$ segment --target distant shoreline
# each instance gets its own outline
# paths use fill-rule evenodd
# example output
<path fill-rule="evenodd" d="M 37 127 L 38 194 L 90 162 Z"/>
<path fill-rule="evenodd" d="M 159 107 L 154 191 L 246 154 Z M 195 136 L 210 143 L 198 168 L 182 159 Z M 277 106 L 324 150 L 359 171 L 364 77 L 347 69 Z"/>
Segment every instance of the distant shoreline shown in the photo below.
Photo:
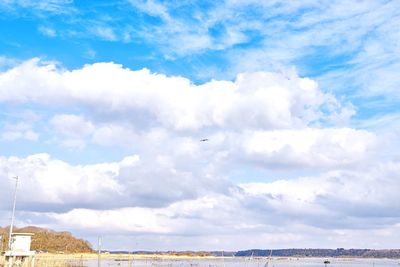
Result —
<path fill-rule="evenodd" d="M 217 260 L 237 258 L 241 258 L 245 259 L 250 257 L 242 256 L 206 256 L 184 255 L 174 255 L 162 253 L 156 254 L 137 254 L 133 253 L 129 254 L 125 253 L 102 253 L 100 258 L 107 260 L 147 259 L 208 259 Z M 35 255 L 38 259 L 55 258 L 62 260 L 91 260 L 99 258 L 97 253 L 73 253 L 69 254 L 47 253 L 39 253 Z M 388 258 L 384 257 L 380 258 L 369 257 L 349 256 L 282 256 L 273 256 L 270 258 L 277 260 L 294 259 L 327 259 L 325 258 L 334 259 L 350 260 L 355 259 L 393 259 L 400 259 L 400 258 Z M 270 256 L 254 256 L 251 258 L 258 259 L 266 259 Z"/>

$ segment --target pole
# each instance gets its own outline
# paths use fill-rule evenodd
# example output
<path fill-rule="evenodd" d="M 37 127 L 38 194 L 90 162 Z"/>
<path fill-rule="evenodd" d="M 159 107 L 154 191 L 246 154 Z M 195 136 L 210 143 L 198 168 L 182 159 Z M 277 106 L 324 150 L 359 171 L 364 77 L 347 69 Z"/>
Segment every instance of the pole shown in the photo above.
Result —
<path fill-rule="evenodd" d="M 101 253 L 102 237 L 100 236 L 98 236 L 98 267 L 101 267 Z"/>
<path fill-rule="evenodd" d="M 16 205 L 17 195 L 18 179 L 19 179 L 17 175 L 16 177 L 12 177 L 16 180 L 15 185 L 14 197 L 12 213 L 10 228 L 9 232 L 8 249 L 11 250 L 11 246 L 12 242 L 11 239 L 13 231 L 14 219 L 15 215 L 15 211 Z"/>

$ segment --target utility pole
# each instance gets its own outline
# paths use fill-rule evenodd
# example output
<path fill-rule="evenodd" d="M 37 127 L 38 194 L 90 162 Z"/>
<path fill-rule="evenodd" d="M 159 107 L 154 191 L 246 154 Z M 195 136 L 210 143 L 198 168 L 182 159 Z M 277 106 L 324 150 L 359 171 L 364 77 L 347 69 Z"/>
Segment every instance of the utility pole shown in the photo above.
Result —
<path fill-rule="evenodd" d="M 100 236 L 98 236 L 98 267 L 101 267 L 101 251 L 102 241 L 102 237 Z"/>
<path fill-rule="evenodd" d="M 17 196 L 18 179 L 19 179 L 17 175 L 16 177 L 12 177 L 16 180 L 15 185 L 14 198 L 12 212 L 11 222 L 10 226 L 9 235 L 8 245 L 8 249 L 11 250 L 11 246 L 12 242 L 11 239 L 13 231 L 14 220 L 15 216 L 15 212 Z"/>

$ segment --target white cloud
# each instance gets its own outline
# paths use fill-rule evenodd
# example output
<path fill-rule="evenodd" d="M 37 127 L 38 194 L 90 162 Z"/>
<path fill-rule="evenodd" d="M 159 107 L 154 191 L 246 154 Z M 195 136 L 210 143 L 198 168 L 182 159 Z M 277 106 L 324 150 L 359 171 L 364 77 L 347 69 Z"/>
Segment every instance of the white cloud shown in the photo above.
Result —
<path fill-rule="evenodd" d="M 35 58 L 0 74 L 0 101 L 11 101 L 30 102 L 48 105 L 73 103 L 77 102 L 95 111 L 107 114 L 130 113 L 139 115 L 146 121 L 151 121 L 178 130 L 196 130 L 206 127 L 240 128 L 245 127 L 267 129 L 302 127 L 326 119 L 327 114 L 321 111 L 324 106 L 332 106 L 333 102 L 338 102 L 331 95 L 322 93 L 315 82 L 306 78 L 300 78 L 294 72 L 287 75 L 266 72 L 248 73 L 240 74 L 234 82 L 228 81 L 213 81 L 197 86 L 186 79 L 181 77 L 169 77 L 159 74 L 154 74 L 145 69 L 137 71 L 133 71 L 112 63 L 99 63 L 85 66 L 84 68 L 71 71 L 57 69 L 53 64 L 43 64 Z M 347 113 L 348 107 L 343 108 L 339 105 L 332 111 L 340 114 L 342 109 Z M 35 86 L 36 90 L 31 90 L 31 86 Z"/>
<path fill-rule="evenodd" d="M 200 143 L 198 135 L 180 137 L 169 131 L 162 128 L 156 128 L 145 131 L 134 131 L 129 125 L 119 124 L 96 125 L 92 137 L 87 139 L 91 143 L 107 146 L 129 147 L 152 158 L 162 155 L 168 155 L 172 161 L 182 167 L 186 165 L 188 169 L 192 168 L 191 172 L 199 171 L 203 168 L 211 168 L 218 173 L 220 169 L 230 165 L 230 170 L 225 170 L 225 176 L 247 165 L 260 168 L 277 170 L 282 169 L 290 170 L 299 169 L 308 169 L 319 170 L 339 168 L 351 168 L 373 161 L 375 157 L 386 150 L 383 146 L 390 141 L 365 130 L 356 130 L 348 128 L 326 129 L 309 128 L 294 130 L 284 130 L 260 131 L 246 130 L 242 132 L 230 131 L 207 133 L 208 142 Z"/>
<path fill-rule="evenodd" d="M 72 166 L 60 160 L 52 160 L 48 154 L 38 154 L 22 158 L 13 157 L 7 158 L 1 157 L 1 162 L 2 170 L 1 175 L 3 188 L 9 188 L 10 185 L 4 184 L 6 177 L 12 173 L 20 176 L 21 181 L 19 202 L 24 205 L 31 202 L 33 207 L 50 206 L 55 205 L 64 206 L 73 205 L 80 202 L 85 205 L 89 205 L 93 204 L 94 199 L 101 198 L 108 199 L 110 194 L 116 195 L 120 194 L 120 187 L 114 177 L 118 174 L 118 164 L 112 164 L 89 166 Z M 40 194 L 32 194 L 32 192 L 40 192 Z"/>
<path fill-rule="evenodd" d="M 396 201 L 396 188 L 399 182 L 397 173 L 400 165 L 396 163 L 387 163 L 383 164 L 376 164 L 370 167 L 365 167 L 351 171 L 336 171 L 327 173 L 317 177 L 309 177 L 290 180 L 282 180 L 269 183 L 250 183 L 241 185 L 248 194 L 259 196 L 269 201 L 272 208 L 280 213 L 291 217 L 295 216 L 298 220 L 324 228 L 379 228 L 386 224 L 395 225 L 400 214 L 400 207 Z M 358 222 L 364 222 L 362 227 L 353 223 Z"/>
<path fill-rule="evenodd" d="M 249 22 L 254 24 L 258 23 L 260 27 L 255 28 L 258 38 L 262 39 L 262 44 L 257 47 L 230 49 L 227 57 L 231 66 L 229 72 L 235 74 L 244 70 L 251 71 L 270 69 L 276 69 L 280 64 L 287 65 L 296 64 L 301 73 L 311 73 L 321 84 L 325 88 L 348 95 L 351 93 L 360 98 L 367 99 L 374 96 L 384 96 L 383 103 L 399 99 L 397 92 L 399 85 L 399 80 L 396 75 L 400 67 L 398 63 L 399 48 L 397 44 L 399 37 L 397 26 L 399 22 L 398 9 L 400 4 L 395 1 L 362 1 L 355 3 L 351 3 L 341 0 L 335 1 L 303 1 L 294 3 L 278 1 L 269 2 L 239 1 L 228 1 L 226 9 L 231 10 L 253 10 L 257 8 L 265 13 L 264 17 L 248 17 Z M 241 12 L 242 16 L 248 16 L 248 12 Z M 239 20 L 235 19 L 233 25 Z"/>
<path fill-rule="evenodd" d="M 152 25 L 146 24 L 146 27 L 139 27 L 137 34 L 144 38 L 150 43 L 158 43 L 167 57 L 171 57 L 188 55 L 200 53 L 207 50 L 220 50 L 227 49 L 237 44 L 247 43 L 248 39 L 244 31 L 252 29 L 252 24 L 242 28 L 247 23 L 243 23 L 239 26 L 231 25 L 231 18 L 241 19 L 236 14 L 240 12 L 231 11 L 226 5 L 216 5 L 218 8 L 204 11 L 198 8 L 196 3 L 189 2 L 183 3 L 162 3 L 159 1 L 142 1 L 133 0 L 129 1 L 134 8 L 146 14 L 160 19 L 160 23 Z M 217 36 L 213 36 L 212 32 L 214 27 L 221 27 L 222 31 Z M 183 16 L 173 16 L 174 12 L 180 12 Z M 185 16 L 185 13 L 192 14 L 189 18 Z"/>
<path fill-rule="evenodd" d="M 118 40 L 118 38 L 114 31 L 114 29 L 108 26 L 93 26 L 95 27 L 90 27 L 89 31 L 96 36 L 109 41 L 114 41 Z"/>
<path fill-rule="evenodd" d="M 80 116 L 69 114 L 59 114 L 54 116 L 50 120 L 50 124 L 55 130 L 64 135 L 72 137 L 79 137 L 77 138 L 85 137 L 92 133 L 94 129 L 92 123 L 86 120 Z"/>
<path fill-rule="evenodd" d="M 1 134 L 3 140 L 14 141 L 20 139 L 24 139 L 32 141 L 37 141 L 39 137 L 39 134 L 31 130 L 29 130 L 24 132 L 10 131 L 6 131 Z"/>
<path fill-rule="evenodd" d="M 44 26 L 41 26 L 38 28 L 39 32 L 48 37 L 52 37 L 52 38 L 57 36 L 57 33 L 53 28 Z"/>
<path fill-rule="evenodd" d="M 170 20 L 171 18 L 166 7 L 162 4 L 152 0 L 147 1 L 135 0 L 129 0 L 130 4 L 132 4 L 135 8 L 139 9 L 143 12 L 150 14 L 148 15 L 156 16 L 160 17 L 165 20 Z"/>
<path fill-rule="evenodd" d="M 108 123 L 107 125 L 98 126 L 94 132 L 92 137 L 92 141 L 97 144 L 112 146 L 113 145 L 127 146 L 136 145 L 140 142 L 143 142 L 143 139 L 146 138 L 144 135 L 140 135 L 134 131 L 129 126 L 125 125 L 112 124 Z"/>
<path fill-rule="evenodd" d="M 390 95 L 396 101 L 398 83 L 398 5 L 395 1 L 383 2 L 360 1 L 356 4 L 343 1 L 318 2 L 312 1 L 232 1 L 196 12 L 187 12 L 192 18 L 171 16 L 175 10 L 187 11 L 194 7 L 179 3 L 153 1 L 129 1 L 135 8 L 159 20 L 155 27 L 115 27 L 110 17 L 84 28 L 101 39 L 113 41 L 119 40 L 132 41 L 139 34 L 148 41 L 163 45 L 161 49 L 171 57 L 198 53 L 202 51 L 228 49 L 235 80 L 214 80 L 198 85 L 183 77 L 158 74 L 145 69 L 131 70 L 114 63 L 98 63 L 71 70 L 37 59 L 19 63 L 0 56 L 0 80 L 0 104 L 44 110 L 39 119 L 35 114 L 25 114 L 24 121 L 32 119 L 32 123 L 11 121 L 15 118 L 6 114 L 0 135 L 2 145 L 21 139 L 39 141 L 39 137 L 70 147 L 93 148 L 87 155 L 76 154 L 83 160 L 97 161 L 86 156 L 102 145 L 102 153 L 113 153 L 114 148 L 133 154 L 117 162 L 75 165 L 42 153 L 25 157 L 0 157 L 0 209 L 8 209 L 13 185 L 10 175 L 18 174 L 21 178 L 19 201 L 20 216 L 27 214 L 33 222 L 43 222 L 60 227 L 125 235 L 134 232 L 150 250 L 157 244 L 162 248 L 176 247 L 205 249 L 226 247 L 233 249 L 264 246 L 293 246 L 294 241 L 302 246 L 342 246 L 381 247 L 394 246 L 398 240 L 400 208 L 397 199 L 399 184 L 399 131 L 397 114 L 374 118 L 373 122 L 352 124 L 367 130 L 351 129 L 349 123 L 357 107 L 327 92 L 356 85 L 363 88 L 366 96 Z M 323 91 L 313 79 L 301 77 L 294 71 L 286 70 L 279 73 L 260 71 L 282 64 L 312 60 L 321 61 L 309 56 L 320 55 L 322 47 L 330 63 L 345 67 L 325 66 L 330 69 L 319 80 L 325 84 Z M 45 1 L 38 4 L 31 1 L 3 1 L 0 8 L 17 6 L 41 12 L 60 13 L 63 6 L 69 6 L 70 1 Z M 238 170 L 246 174 L 245 180 L 238 186 L 229 180 Z M 51 37 L 64 33 L 47 27 L 38 27 L 39 31 Z M 257 46 L 252 48 L 234 45 L 250 42 L 255 35 Z M 251 182 L 256 171 L 259 183 Z M 279 178 L 290 172 L 291 179 Z M 247 11 L 257 11 L 252 18 Z M 207 143 L 198 141 L 207 137 Z"/>
<path fill-rule="evenodd" d="M 45 0 L 41 1 L 23 0 L 4 0 L 0 2 L 0 7 L 5 9 L 9 11 L 15 11 L 16 8 L 22 8 L 30 10 L 31 8 L 35 12 L 39 12 L 59 14 L 66 14 L 74 11 L 74 8 L 71 7 L 72 0 Z"/>
<path fill-rule="evenodd" d="M 3 128 L 3 130 L 0 135 L 0 140 L 13 141 L 20 139 L 23 139 L 32 141 L 36 141 L 40 138 L 39 137 L 40 134 L 36 132 L 33 130 L 33 126 L 29 123 L 23 122 L 19 122 L 21 123 L 12 124 L 6 123 Z"/>
<path fill-rule="evenodd" d="M 57 113 L 50 115 L 48 128 L 51 135 L 49 139 L 68 147 L 83 149 L 87 144 L 109 146 L 116 145 L 136 151 L 152 160 L 166 156 L 175 164 L 201 169 L 199 162 L 211 170 L 211 175 L 220 175 L 222 169 L 231 164 L 258 166 L 275 169 L 294 168 L 315 168 L 319 169 L 346 168 L 368 162 L 375 154 L 380 139 L 370 132 L 348 128 L 323 129 L 322 125 L 340 121 L 354 113 L 354 108 L 347 103 L 343 104 L 331 94 L 323 93 L 312 79 L 298 77 L 294 70 L 283 73 L 257 72 L 239 74 L 235 81 L 212 81 L 196 86 L 189 79 L 152 73 L 145 69 L 137 71 L 130 70 L 113 63 L 98 63 L 70 71 L 61 69 L 52 64 L 31 60 L 0 74 L 0 102 L 32 103 L 53 108 L 57 106 L 62 110 L 71 106 L 77 107 L 81 115 Z M 211 141 L 201 145 L 197 140 L 208 136 Z M 10 134 L 9 138 L 19 137 Z M 38 89 L 31 91 L 32 86 Z"/>
<path fill-rule="evenodd" d="M 20 105 L 33 104 L 49 109 L 40 121 L 45 127 L 50 140 L 55 140 L 64 145 L 84 148 L 87 144 L 113 147 L 117 145 L 135 153 L 119 161 L 82 165 L 73 165 L 45 154 L 39 154 L 26 157 L 0 157 L 0 185 L 7 192 L 0 197 L 2 208 L 8 205 L 13 185 L 7 177 L 18 174 L 21 179 L 19 203 L 23 222 L 26 215 L 34 222 L 70 229 L 87 229 L 94 232 L 107 231 L 112 234 L 138 233 L 147 245 L 158 235 L 164 238 L 160 248 L 178 240 L 188 245 L 188 237 L 198 240 L 198 249 L 203 248 L 206 236 L 213 240 L 215 249 L 224 246 L 234 249 L 231 244 L 247 236 L 245 246 L 261 246 L 266 239 L 273 244 L 288 245 L 295 240 L 302 244 L 322 245 L 312 240 L 321 233 L 347 244 L 341 235 L 356 236 L 365 229 L 392 232 L 400 210 L 395 201 L 399 164 L 379 158 L 385 150 L 383 134 L 348 128 L 322 128 L 337 122 L 339 126 L 354 113 L 354 108 L 331 95 L 321 91 L 314 80 L 299 77 L 293 70 L 282 73 L 259 72 L 239 74 L 234 81 L 212 81 L 197 86 L 183 77 L 170 77 L 145 70 L 133 71 L 112 63 L 98 63 L 71 71 L 59 68 L 52 64 L 32 60 L 0 73 L 0 102 Z M 305 178 L 279 179 L 275 170 L 300 171 L 309 169 L 315 174 Z M 236 185 L 228 179 L 242 167 L 250 171 L 246 182 Z M 258 183 L 251 183 L 251 171 L 259 167 L 272 173 L 260 178 Z M 11 125 L 7 128 L 22 132 L 33 128 L 30 124 Z M 209 138 L 208 142 L 198 142 L 202 138 Z M 362 223 L 363 227 L 353 228 Z"/>
<path fill-rule="evenodd" d="M 321 168 L 329 166 L 339 167 L 364 161 L 367 158 L 371 158 L 372 152 L 376 147 L 377 143 L 377 137 L 372 133 L 365 131 L 346 128 L 336 129 L 313 129 L 309 128 L 302 130 L 260 131 L 251 132 L 244 136 L 243 149 L 245 157 L 269 167 L 284 166 L 287 168 L 306 166 L 312 166 L 315 168 Z"/>
<path fill-rule="evenodd" d="M 101 232 L 110 237 L 120 234 L 136 236 L 142 242 L 139 246 L 155 249 L 167 248 L 172 245 L 181 249 L 192 244 L 191 249 L 236 249 L 252 247 L 266 247 L 265 242 L 274 247 L 281 246 L 293 247 L 294 240 L 298 247 L 321 247 L 325 246 L 356 247 L 367 247 L 389 248 L 394 246 L 398 237 L 400 209 L 397 199 L 399 183 L 398 175 L 400 168 L 399 163 L 386 163 L 351 171 L 338 171 L 325 173 L 319 176 L 299 178 L 291 180 L 280 180 L 269 183 L 245 183 L 231 188 L 230 192 L 211 192 L 193 199 L 177 200 L 164 207 L 139 207 L 135 206 L 101 210 L 76 208 L 65 212 L 53 213 L 44 213 L 49 223 L 71 229 L 83 229 L 96 233 Z M 120 241 L 108 246 L 120 247 Z M 155 244 L 153 237 L 163 237 Z M 182 246 L 175 242 L 181 237 Z M 361 236 L 370 233 L 366 239 Z"/>
<path fill-rule="evenodd" d="M 94 130 L 94 126 L 91 122 L 86 120 L 82 117 L 77 115 L 67 114 L 57 114 L 52 117 L 49 121 L 49 125 L 55 133 L 55 141 L 61 142 L 62 146 L 73 148 L 84 148 L 86 144 L 86 138 L 91 135 Z"/>
<path fill-rule="evenodd" d="M 8 175 L 20 175 L 20 192 L 19 204 L 27 210 L 47 210 L 39 205 L 48 205 L 50 212 L 52 205 L 60 205 L 53 211 L 89 208 L 99 209 L 116 208 L 133 208 L 132 212 L 152 211 L 166 217 L 207 220 L 212 226 L 215 220 L 227 219 L 220 223 L 237 227 L 241 226 L 233 223 L 238 215 L 244 224 L 260 224 L 277 225 L 288 222 L 295 216 L 299 222 L 313 224 L 321 228 L 353 228 L 352 220 L 361 220 L 367 218 L 381 218 L 382 221 L 371 219 L 366 227 L 374 228 L 382 224 L 397 221 L 393 218 L 400 216 L 400 207 L 396 201 L 399 182 L 398 175 L 400 167 L 399 163 L 377 163 L 369 167 L 364 166 L 354 170 L 334 171 L 311 177 L 298 178 L 290 180 L 279 180 L 268 183 L 245 183 L 235 186 L 227 182 L 221 183 L 221 177 L 213 177 L 209 180 L 205 178 L 191 176 L 174 167 L 166 158 L 160 158 L 155 162 L 149 162 L 136 156 L 128 157 L 119 162 L 104 163 L 81 166 L 73 166 L 59 160 L 52 159 L 45 153 L 22 158 L 1 158 L 1 183 L 8 193 L 13 186 L 12 181 L 7 181 Z M 285 221 L 270 222 L 267 218 L 272 216 Z M 157 203 L 158 199 L 162 199 L 162 205 L 153 206 L 151 202 Z M 342 221 L 325 221 L 341 216 Z M 246 223 L 245 214 L 249 216 L 250 221 Z M 322 215 L 327 217 L 318 219 L 315 218 Z M 218 219 L 214 216 L 218 209 Z M 92 212 L 100 216 L 102 212 Z M 34 195 L 30 192 L 42 192 Z M 175 231 L 186 229 L 179 227 Z M 160 175 L 163 169 L 165 175 Z"/>
<path fill-rule="evenodd" d="M 88 208 L 103 209 L 109 207 L 149 206 L 154 207 L 167 205 L 178 200 L 187 199 L 192 199 L 212 191 L 224 192 L 231 185 L 228 181 L 216 179 L 219 177 L 203 177 L 178 168 L 172 160 L 166 156 L 160 156 L 156 158 L 145 158 L 139 159 L 139 156 L 129 156 L 119 162 L 103 163 L 87 165 L 71 165 L 63 161 L 50 158 L 49 154 L 36 154 L 26 158 L 6 157 L 0 158 L 0 172 L 2 188 L 11 192 L 12 185 L 5 178 L 12 174 L 20 176 L 21 180 L 19 203 L 29 210 L 60 210 L 73 208 Z M 31 192 L 42 192 L 32 196 Z M 8 199 L 5 195 L 3 200 Z"/>

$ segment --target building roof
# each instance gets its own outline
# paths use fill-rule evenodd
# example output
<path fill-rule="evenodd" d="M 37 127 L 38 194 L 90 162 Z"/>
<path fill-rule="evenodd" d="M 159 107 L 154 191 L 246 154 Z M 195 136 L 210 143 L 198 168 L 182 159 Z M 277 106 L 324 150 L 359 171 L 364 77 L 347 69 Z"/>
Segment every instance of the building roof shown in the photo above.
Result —
<path fill-rule="evenodd" d="M 35 234 L 31 233 L 12 233 L 12 236 L 32 236 Z"/>

